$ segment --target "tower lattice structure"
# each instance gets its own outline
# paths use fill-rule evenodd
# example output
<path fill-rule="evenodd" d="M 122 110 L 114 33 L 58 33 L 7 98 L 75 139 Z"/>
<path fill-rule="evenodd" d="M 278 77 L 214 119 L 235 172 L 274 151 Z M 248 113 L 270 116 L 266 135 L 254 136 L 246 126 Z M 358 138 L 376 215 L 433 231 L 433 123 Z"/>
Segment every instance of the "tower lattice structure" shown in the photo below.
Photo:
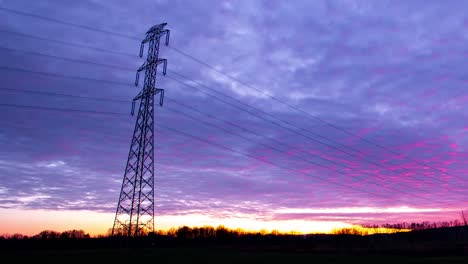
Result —
<path fill-rule="evenodd" d="M 166 47 L 169 42 L 169 29 L 164 29 L 166 22 L 152 27 L 148 30 L 145 37 L 141 43 L 140 52 L 140 57 L 143 57 L 144 45 L 148 43 L 147 59 L 137 71 L 135 85 L 138 86 L 140 72 L 145 70 L 144 87 L 133 100 L 131 114 L 134 115 L 135 104 L 138 100 L 140 102 L 127 162 L 125 170 L 114 222 L 111 235 L 138 236 L 153 232 L 155 227 L 154 220 L 155 199 L 154 184 L 154 111 L 155 107 L 154 102 L 155 95 L 159 95 L 159 103 L 162 107 L 164 95 L 164 90 L 155 87 L 157 72 L 157 68 L 159 64 L 163 63 L 163 74 L 166 75 L 167 60 L 159 57 L 160 38 L 166 36 L 165 41 Z"/>

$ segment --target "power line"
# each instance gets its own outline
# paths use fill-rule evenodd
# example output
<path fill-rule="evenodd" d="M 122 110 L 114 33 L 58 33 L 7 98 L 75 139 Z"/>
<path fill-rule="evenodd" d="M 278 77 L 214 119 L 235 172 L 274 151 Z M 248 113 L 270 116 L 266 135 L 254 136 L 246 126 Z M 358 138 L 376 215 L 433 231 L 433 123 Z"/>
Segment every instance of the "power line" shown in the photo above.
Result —
<path fill-rule="evenodd" d="M 273 115 L 262 110 L 258 108 L 245 103 L 233 97 L 206 86 L 202 85 L 209 90 L 222 95 L 231 99 L 238 103 L 251 108 L 264 114 L 300 130 L 304 131 L 315 136 L 334 143 L 342 147 L 340 148 L 310 137 L 304 137 L 314 141 L 320 144 L 336 150 L 350 156 L 355 157 L 356 155 L 342 149 L 343 147 L 351 150 L 362 155 L 361 159 L 372 165 L 385 169 L 389 171 L 394 172 L 392 170 L 378 163 L 363 157 L 367 154 L 359 150 L 349 146 L 343 144 L 306 129 L 296 126 L 287 121 L 282 120 Z M 8 48 L 4 47 L 0 47 L 0 49 L 4 49 L 10 51 L 47 57 L 72 62 L 82 63 L 95 65 L 118 69 L 123 70 L 129 70 L 133 71 L 133 69 L 89 61 L 69 58 L 58 56 L 45 54 L 36 52 L 26 51 Z M 186 79 L 193 81 L 199 85 L 199 83 L 183 75 L 176 72 L 170 71 L 174 74 Z M 446 183 L 438 178 L 425 175 L 426 177 L 430 177 L 442 183 Z M 275 122 L 273 123 L 285 129 L 291 130 Z M 406 168 L 402 169 L 408 172 L 414 172 Z M 85 46 L 89 49 L 91 47 Z M 265 120 L 262 116 L 261 119 Z M 304 136 L 303 134 L 300 135 Z"/>
<path fill-rule="evenodd" d="M 100 52 L 116 55 L 127 56 L 125 57 L 135 58 L 136 54 L 127 53 L 123 52 L 105 49 L 81 44 L 54 39 L 47 38 L 18 32 L 2 29 L 0 29 L 0 33 L 4 33 L 19 36 L 24 38 L 28 38 L 33 39 L 45 41 L 58 43 L 58 44 L 70 46 L 87 49 L 94 50 Z"/>
<path fill-rule="evenodd" d="M 96 28 L 84 25 L 69 22 L 61 20 L 43 16 L 35 14 L 33 14 L 4 7 L 0 7 L 0 11 L 1 10 L 19 15 L 31 17 L 38 19 L 46 20 L 47 21 L 65 25 L 72 26 L 78 28 L 84 29 L 101 33 L 109 34 L 131 39 L 136 40 L 141 40 L 141 38 L 135 36 L 131 36 L 124 34 Z"/>
<path fill-rule="evenodd" d="M 36 106 L 26 105 L 10 104 L 0 103 L 0 106 L 6 107 L 19 108 L 32 109 L 50 111 L 66 112 L 75 113 L 95 114 L 106 115 L 117 116 L 121 116 L 125 115 L 127 116 L 129 115 L 124 113 L 110 112 L 99 111 L 85 110 L 76 109 L 64 108 L 58 108 L 52 107 Z"/>
<path fill-rule="evenodd" d="M 113 32 L 80 25 L 54 19 L 48 19 L 42 16 L 34 15 L 19 11 L 4 8 L 0 8 L 2 10 L 24 15 L 30 15 L 34 17 L 49 20 L 54 22 L 59 23 L 65 24 L 96 31 L 103 33 L 113 34 L 129 38 L 133 38 L 126 35 L 120 34 L 120 35 Z M 197 62 L 219 73 L 224 75 L 237 82 L 247 87 L 260 91 L 264 94 L 264 91 L 250 85 L 234 77 L 230 76 L 210 65 L 180 50 L 176 48 L 171 48 L 181 54 L 188 57 Z M 70 61 L 82 63 L 87 63 L 102 66 L 115 68 L 127 70 L 132 70 L 128 68 L 123 68 L 111 65 L 73 59 L 56 56 L 37 53 L 33 53 L 36 55 L 43 56 Z M 308 132 L 325 139 L 339 144 L 360 153 L 366 155 L 360 151 L 348 146 L 342 144 L 328 138 L 312 132 L 308 131 Z M 316 142 L 320 142 L 339 151 L 349 155 L 354 155 L 326 143 L 319 141 Z M 299 111 L 299 110 L 306 114 L 310 115 L 310 114 L 294 107 L 286 103 L 287 106 Z M 272 99 L 281 103 L 282 101 L 272 96 L 267 95 Z M 319 120 L 330 126 L 334 124 L 329 123 L 324 120 Z M 438 171 L 450 176 L 452 176 L 441 170 L 437 169 Z M 380 167 L 382 166 L 372 161 L 370 162 L 375 165 Z M 392 150 L 393 153 L 401 156 L 401 154 Z M 425 166 L 427 165 L 419 162 L 417 162 L 421 165 Z M 406 167 L 405 170 L 410 171 Z M 91 47 L 86 46 L 87 49 Z M 10 50 L 14 50 L 12 49 L 5 48 Z M 21 52 L 26 52 L 24 51 L 18 51 Z M 300 128 L 301 130 L 305 129 Z M 444 181 L 439 180 L 440 182 Z M 460 179 L 462 178 L 456 177 Z"/>
<path fill-rule="evenodd" d="M 462 178 L 454 175 L 451 175 L 444 171 L 429 165 L 428 164 L 415 159 L 407 155 L 390 149 L 386 147 L 374 142 L 354 133 L 348 131 L 348 130 L 335 125 L 315 115 L 313 115 L 297 107 L 275 97 L 265 92 L 265 91 L 255 87 L 237 78 L 223 72 L 219 70 L 215 67 L 198 59 L 197 58 L 178 49 L 174 47 L 169 47 L 178 53 L 189 58 L 194 61 L 222 75 L 227 77 L 232 80 L 244 86 L 255 90 L 275 101 L 288 107 L 296 111 L 304 114 L 309 117 L 319 121 L 335 129 L 343 132 L 360 140 L 392 153 L 396 155 L 404 157 L 423 166 L 425 166 L 444 174 L 448 176 L 454 177 L 463 180 Z M 329 140 L 334 141 L 326 137 L 320 136 Z"/>
<path fill-rule="evenodd" d="M 271 162 L 267 160 L 261 159 L 249 154 L 246 154 L 241 152 L 217 143 L 211 142 L 202 138 L 187 133 L 174 128 L 169 127 L 164 125 L 159 126 L 185 136 L 193 138 L 206 143 L 231 152 L 266 163 L 287 171 L 296 171 L 287 167 Z M 126 114 L 110 112 L 92 111 L 78 109 L 60 108 L 44 107 L 38 106 L 24 105 L 0 104 L 0 106 L 14 107 L 31 109 L 35 109 L 60 112 L 73 113 L 95 114 L 116 115 L 126 115 Z M 329 184 L 337 185 L 345 188 L 368 194 L 372 196 L 378 196 L 387 199 L 399 200 L 377 193 L 371 192 L 364 190 L 354 188 L 342 183 L 338 182 L 330 182 L 329 179 L 325 179 L 318 176 L 316 176 L 313 178 L 325 182 Z M 431 202 L 435 202 L 440 204 L 453 205 L 448 203 L 430 200 Z M 328 167 L 320 164 L 316 165 L 323 167 Z M 421 197 L 427 200 L 429 198 Z M 412 196 L 416 196 L 413 193 Z"/>
<path fill-rule="evenodd" d="M 282 128 L 302 137 L 313 141 L 346 154 L 350 156 L 357 156 L 354 154 L 352 154 L 337 147 L 313 138 L 305 134 L 292 129 L 274 121 L 266 119 L 258 114 L 238 106 L 227 101 L 223 99 L 208 93 L 195 86 L 186 83 L 168 75 L 166 77 L 173 80 L 178 82 L 183 85 L 196 89 L 209 96 L 226 104 L 230 105 L 235 108 L 241 111 L 245 112 L 258 118 Z M 298 128 L 286 121 L 283 121 L 270 114 L 265 112 L 262 110 L 244 103 L 236 99 L 217 91 L 198 82 L 191 80 L 199 85 L 230 98 L 235 101 L 248 107 L 256 110 L 274 118 L 274 119 L 278 120 L 296 128 Z M 386 167 L 379 164 L 363 157 L 358 157 L 361 159 L 376 166 L 387 170 L 394 173 L 391 169 L 386 168 Z M 435 177 L 431 176 L 425 175 L 425 177 L 432 178 L 442 183 L 446 183 L 445 182 Z M 172 73 L 179 76 L 183 76 L 183 75 L 170 71 Z M 411 170 L 404 168 L 402 169 L 406 171 L 411 172 Z M 304 129 L 300 128 L 298 130 L 309 131 Z M 341 144 L 342 146 L 346 146 Z M 362 152 L 358 150 L 358 152 Z"/>
<path fill-rule="evenodd" d="M 9 127 L 22 130 L 21 131 L 21 133 L 25 133 L 24 132 L 37 135 L 37 131 L 41 134 L 49 134 L 55 136 L 57 136 L 64 135 L 63 131 L 55 130 L 51 130 L 49 129 L 45 130 L 41 127 L 27 127 L 14 125 L 6 123 L 0 123 L 0 130 L 4 129 L 5 127 Z M 86 139 L 93 138 L 89 136 L 98 136 L 108 138 L 113 138 L 117 140 L 121 140 L 124 138 L 122 133 L 117 134 L 113 133 L 85 133 L 87 134 L 77 133 L 73 134 L 74 137 L 82 138 Z M 65 135 L 70 136 L 69 129 Z M 126 133 L 125 136 L 129 136 Z"/>
<path fill-rule="evenodd" d="M 243 156 L 263 162 L 287 171 L 294 171 L 287 167 L 271 162 L 267 160 L 261 159 L 249 154 L 244 153 L 217 143 L 212 142 L 177 129 L 161 124 L 159 126 L 176 133 L 181 134 L 187 137 L 193 138 L 197 140 L 229 151 Z M 337 182 L 331 182 L 327 179 L 322 178 L 316 175 L 315 174 L 314 178 L 325 182 L 329 184 L 338 185 L 345 188 L 357 190 L 356 189 L 344 184 Z M 368 194 L 372 196 L 377 196 L 388 199 L 393 199 L 379 193 L 370 192 L 368 191 L 359 189 L 358 191 Z M 440 204 L 451 205 L 451 204 L 443 202 L 435 201 Z M 309 174 L 311 173 L 306 173 Z M 399 199 L 394 199 L 397 200 Z"/>
<path fill-rule="evenodd" d="M 310 130 L 306 130 L 302 128 L 297 127 L 286 121 L 278 119 L 277 117 L 258 108 L 252 106 L 248 104 L 246 104 L 239 100 L 216 90 L 205 86 L 207 88 L 213 91 L 229 98 L 243 105 L 251 108 L 262 113 L 282 122 L 299 129 L 307 132 L 316 136 L 332 142 L 336 143 L 341 146 L 348 148 L 360 154 L 364 155 L 366 154 L 361 151 L 324 137 L 319 134 L 311 132 Z M 2 47 L 0 49 L 4 49 L 9 51 L 20 52 L 22 53 L 48 57 L 55 59 L 63 60 L 71 62 L 84 63 L 95 65 L 127 70 L 132 70 L 134 69 L 127 68 L 117 67 L 113 65 L 103 64 L 94 62 L 63 57 L 34 52 L 31 52 L 13 49 Z M 321 144 L 337 150 L 351 156 L 356 156 L 350 153 L 331 145 L 317 140 L 313 140 Z M 190 78 L 176 72 L 172 72 L 175 74 L 183 78 L 188 79 Z M 369 160 L 365 159 L 369 162 L 377 166 L 381 166 L 381 165 Z"/>
<path fill-rule="evenodd" d="M 349 131 L 343 128 L 337 126 L 317 116 L 311 114 L 301 109 L 271 95 L 265 93 L 265 91 L 257 88 L 237 78 L 223 72 L 217 69 L 213 66 L 198 59 L 197 58 L 174 47 L 168 46 L 174 51 L 218 73 L 223 75 L 236 82 L 244 86 L 258 91 L 264 94 L 271 99 L 307 116 L 317 120 L 335 129 L 357 138 L 360 140 L 392 153 L 399 156 L 404 157 L 423 166 L 425 166 L 451 177 L 455 177 L 462 180 L 462 178 L 455 176 L 449 174 L 424 162 L 417 160 L 407 155 L 388 148 Z M 73 23 L 51 18 L 2 7 L 0 7 L 0 10 L 20 15 L 32 17 L 45 20 L 52 22 L 75 27 L 92 31 L 114 35 L 130 39 L 139 40 L 138 37 L 92 27 Z"/>
<path fill-rule="evenodd" d="M 56 93 L 40 91 L 28 90 L 10 88 L 0 87 L 0 90 L 3 90 L 17 92 L 33 94 L 38 94 L 52 96 L 56 96 L 67 97 L 85 99 L 99 101 L 106 101 L 120 103 L 131 103 L 131 101 L 127 100 L 121 100 L 105 98 L 95 97 L 83 96 L 67 94 Z"/>
<path fill-rule="evenodd" d="M 175 109 L 167 109 L 170 111 L 181 114 L 188 118 L 192 119 L 198 123 L 202 123 L 209 126 L 222 130 L 227 133 L 244 139 L 245 140 L 265 147 L 269 149 L 277 152 L 281 154 L 285 154 L 285 151 L 279 149 L 260 142 L 256 142 L 237 133 L 235 133 L 227 129 L 211 123 L 205 121 Z M 377 182 L 373 182 L 374 185 L 379 186 L 392 191 L 407 194 L 409 194 L 414 197 L 421 198 L 428 201 L 434 202 L 438 202 L 423 196 L 416 195 L 402 190 L 389 187 L 382 185 Z M 309 160 L 299 156 L 298 158 L 310 164 L 329 170 L 335 171 L 342 174 L 338 169 L 315 162 Z M 326 158 L 321 157 L 317 155 L 311 155 L 316 156 L 322 159 L 322 160 L 326 160 L 334 164 L 339 165 L 345 168 L 355 171 L 356 169 L 354 168 Z M 362 173 L 384 180 L 382 177 L 374 175 L 368 172 Z M 350 176 L 349 177 L 356 178 L 359 180 L 363 180 L 354 176 Z"/>
<path fill-rule="evenodd" d="M 4 66 L 0 66 L 0 70 L 11 71 L 27 73 L 45 76 L 67 79 L 72 79 L 76 80 L 85 81 L 98 82 L 124 86 L 128 87 L 132 86 L 130 84 L 123 82 L 113 81 L 101 79 L 96 79 L 78 76 L 63 75 L 61 74 L 46 72 L 37 71 L 18 68 L 14 67 Z"/>
<path fill-rule="evenodd" d="M 389 148 L 368 139 L 364 137 L 351 132 L 344 128 L 340 127 L 306 111 L 303 110 L 296 106 L 290 104 L 274 96 L 263 90 L 258 88 L 224 72 L 209 64 L 173 46 L 169 46 L 169 48 L 182 55 L 226 77 L 244 86 L 257 91 L 273 100 L 290 108 L 309 117 L 319 121 L 333 128 L 349 135 L 357 138 L 360 140 L 392 153 L 396 155 L 404 157 L 423 166 L 425 166 L 444 174 L 448 176 L 454 177 L 459 179 L 464 180 L 464 179 L 455 175 L 451 175 L 444 171 L 432 166 L 431 165 L 413 158 L 407 155 L 393 150 Z"/>
<path fill-rule="evenodd" d="M 211 123 L 205 121 L 180 111 L 168 108 L 170 111 L 175 112 L 190 118 L 196 121 L 204 124 L 224 131 L 229 134 L 236 136 L 253 143 L 261 145 L 271 150 L 284 154 L 284 151 L 266 144 L 256 142 L 237 133 L 235 133 L 229 130 Z M 128 102 L 128 101 L 108 99 L 107 98 L 85 97 L 66 94 L 59 94 L 47 92 L 38 92 L 41 94 L 52 96 L 65 96 L 75 98 L 97 100 L 103 101 L 120 102 Z M 219 117 L 209 114 L 204 113 L 195 108 L 185 104 L 169 98 L 167 99 L 181 106 L 203 115 L 207 115 L 213 119 L 220 120 Z M 299 158 L 307 163 L 340 173 L 341 172 L 332 167 L 320 164 L 301 157 L 297 157 Z M 401 190 L 392 188 L 376 183 L 374 184 L 393 191 L 412 195 L 433 202 L 438 202 L 431 199 L 421 196 L 416 195 L 401 191 Z M 312 156 L 315 156 L 321 159 L 343 167 L 355 171 L 356 169 L 338 162 L 312 154 Z M 255 132 L 228 121 L 230 125 L 241 129 L 250 133 L 258 136 Z M 16 89 L 0 88 L 6 90 L 11 90 L 17 92 L 35 93 L 35 91 L 23 90 Z M 287 144 L 281 142 L 274 139 L 269 139 L 288 148 L 292 147 Z M 371 176 L 375 176 L 370 173 L 367 172 L 363 173 Z M 356 176 L 349 176 L 353 178 L 356 178 Z M 383 180 L 382 177 L 376 177 Z M 305 154 L 311 155 L 309 152 Z"/>
<path fill-rule="evenodd" d="M 287 121 L 282 120 L 273 115 L 262 110 L 258 108 L 254 107 L 239 100 L 216 90 L 210 87 L 208 87 L 196 81 L 192 80 L 199 85 L 204 87 L 216 93 L 221 94 L 226 97 L 230 98 L 238 103 L 253 109 L 273 118 L 279 121 L 298 129 L 335 143 L 343 147 L 348 148 L 358 153 L 365 155 L 366 154 L 361 151 L 324 137 L 318 134 L 302 128 L 294 126 L 294 125 Z M 248 113 L 282 128 L 292 132 L 305 138 L 311 140 L 320 144 L 348 155 L 354 158 L 356 155 L 333 145 L 326 143 L 284 126 L 279 123 L 268 120 L 261 116 L 257 114 L 239 107 L 233 104 L 227 102 L 223 100 L 218 97 L 210 95 L 216 99 L 235 107 L 240 110 Z M 40 56 L 44 56 L 67 61 L 103 66 L 113 68 L 116 66 L 110 65 L 97 63 L 84 60 L 80 60 L 58 56 L 53 56 L 45 54 L 34 52 L 27 52 L 20 50 L 11 49 L 2 47 L 0 47 L 7 50 L 12 51 L 27 53 Z M 368 163 L 372 164 L 377 167 L 379 167 L 394 173 L 393 171 L 385 166 L 363 157 L 359 157 Z M 178 79 L 172 78 L 168 76 L 169 78 L 179 82 L 184 85 L 197 89 L 201 91 L 199 88 L 179 81 Z M 425 175 L 425 177 L 431 178 L 436 180 L 442 183 L 446 183 L 444 181 L 432 176 Z M 186 79 L 190 79 L 183 75 L 176 72 L 170 71 L 174 74 Z M 411 173 L 410 169 L 403 168 L 403 170 Z M 125 70 L 131 70 L 126 68 Z"/>
<path fill-rule="evenodd" d="M 392 153 L 406 158 L 421 165 L 426 166 L 443 174 L 454 177 L 455 176 L 449 174 L 442 170 L 403 154 L 388 148 L 349 131 L 343 128 L 337 126 L 321 118 L 311 114 L 299 108 L 281 100 L 271 95 L 267 94 L 267 97 L 296 111 L 304 114 L 310 118 L 312 118 L 324 123 L 329 126 L 335 129 L 357 138 L 360 140 Z M 19 15 L 27 16 L 69 26 L 112 35 L 135 40 L 141 40 L 138 37 L 111 31 L 73 23 L 61 20 L 24 12 L 3 7 L 0 7 L 1 10 Z M 213 66 L 198 59 L 191 55 L 184 52 L 179 49 L 168 46 L 172 49 L 182 55 L 187 57 L 200 64 L 227 77 L 232 80 L 246 87 L 256 90 L 265 94 L 265 91 L 255 87 L 237 78 L 217 69 Z M 463 178 L 455 177 L 461 179 Z"/>
<path fill-rule="evenodd" d="M 196 108 L 178 101 L 168 98 L 168 100 L 176 104 L 199 114 L 207 116 L 211 118 L 222 122 L 228 124 L 241 130 L 257 137 L 262 137 L 257 133 L 247 128 L 241 126 L 228 120 L 228 121 L 223 120 L 219 117 L 210 113 L 205 113 Z M 356 171 L 356 168 L 351 167 L 342 162 L 338 162 L 332 159 L 322 157 L 318 155 L 307 152 L 301 149 L 299 149 L 300 152 L 305 154 L 309 156 L 317 157 L 321 159 L 351 170 Z M 266 137 L 271 141 L 284 147 L 291 150 L 292 146 L 283 142 L 271 137 Z M 368 172 L 364 172 L 363 174 L 376 177 L 384 181 L 387 179 L 377 175 L 373 175 Z M 232 131 L 226 131 L 226 129 L 218 127 L 220 129 L 232 134 Z M 196 120 L 203 123 L 203 120 Z M 265 145 L 264 143 L 258 143 L 261 145 Z M 432 179 L 439 180 L 438 178 L 434 178 Z M 245 139 L 243 136 L 237 135 L 241 137 Z M 274 150 L 279 151 L 275 148 Z M 399 191 L 394 189 L 392 190 Z M 392 172 L 391 170 L 388 171 Z M 284 153 L 284 151 L 281 152 Z M 246 139 L 249 140 L 251 139 Z"/>
<path fill-rule="evenodd" d="M 134 70 L 129 68 L 119 67 L 112 65 L 98 63 L 90 61 L 75 59 L 58 56 L 28 51 L 13 49 L 0 46 L 0 49 L 4 49 L 10 51 L 41 56 L 72 62 L 82 63 L 95 65 L 107 67 L 112 68 L 127 70 Z M 291 123 L 279 119 L 273 115 L 263 111 L 263 110 L 256 108 L 242 102 L 235 98 L 220 92 L 214 89 L 208 88 L 212 91 L 219 93 L 239 103 L 252 108 L 274 118 L 290 125 Z M 337 143 L 342 146 L 349 148 L 361 154 L 365 154 L 360 151 L 348 146 L 346 146 L 338 142 L 334 141 L 333 142 Z M 306 131 L 310 133 L 330 141 L 330 140 L 324 137 L 319 134 L 312 132 L 308 130 Z M 173 73 L 182 77 L 186 79 L 190 79 L 187 77 L 182 75 L 177 73 L 178 72 L 173 72 Z M 378 164 L 373 161 L 374 165 L 378 165 Z M 295 127 L 303 130 L 305 130 L 301 128 Z M 331 146 L 328 143 L 327 146 Z"/>
<path fill-rule="evenodd" d="M 318 137 L 337 144 L 341 146 L 349 149 L 364 156 L 366 154 L 359 150 L 349 146 L 343 144 L 331 139 L 310 131 L 306 129 L 295 126 L 288 122 L 280 119 L 260 109 L 244 103 L 233 97 L 226 94 L 213 89 L 209 90 L 214 91 L 232 99 L 239 103 L 252 108 L 276 119 L 287 124 L 299 129 L 307 132 Z M 133 69 L 111 65 L 76 59 L 68 58 L 40 53 L 7 48 L 5 47 L 0 47 L 1 48 L 9 51 L 18 52 L 40 56 L 48 57 L 65 61 L 81 63 L 90 64 L 123 70 L 129 70 L 133 71 Z M 356 156 L 353 154 L 337 147 L 314 139 L 318 143 L 329 147 L 333 149 L 337 150 L 350 156 Z M 369 163 L 379 167 L 383 168 L 383 166 L 371 160 L 365 158 L 361 158 Z M 191 80 L 191 79 L 176 72 L 173 73 L 182 77 L 183 78 Z M 445 182 L 437 178 L 433 178 L 444 184 Z M 402 169 L 408 172 L 413 172 L 406 168 Z M 82 46 L 80 47 L 93 48 L 88 46 Z M 213 70 L 219 71 L 213 67 Z M 203 63 L 202 60 L 198 62 Z M 390 169 L 384 168 L 388 170 Z M 462 178 L 456 177 L 460 179 Z"/>
<path fill-rule="evenodd" d="M 248 113 L 282 128 L 292 132 L 305 138 L 313 141 L 346 154 L 353 157 L 356 155 L 344 150 L 337 147 L 308 136 L 304 134 L 284 126 L 279 123 L 268 120 L 261 116 L 257 114 L 239 107 L 215 96 L 209 95 L 213 97 L 218 100 L 228 104 L 240 110 Z M 276 120 L 280 121 L 300 130 L 305 131 L 316 136 L 323 138 L 321 135 L 317 134 L 299 127 L 297 127 L 287 121 L 282 120 L 271 114 L 250 105 L 242 102 L 237 99 L 211 88 L 192 80 L 199 85 L 204 87 L 216 93 L 220 94 L 233 100 L 238 103 L 253 109 L 273 118 Z M 115 68 L 113 65 L 101 64 L 93 62 L 83 60 L 79 60 L 57 56 L 53 56 L 45 54 L 33 52 L 25 52 L 21 50 L 17 50 L 1 47 L 2 48 L 12 51 L 28 53 L 35 55 L 50 57 L 56 59 L 60 59 L 73 62 L 84 63 L 108 67 Z M 391 170 L 377 163 L 365 158 L 361 157 L 361 159 L 365 161 L 378 167 L 383 168 L 393 173 Z M 348 146 L 342 144 L 332 140 L 325 138 L 326 139 L 332 142 L 338 143 L 340 145 L 344 147 L 352 149 L 354 151 L 365 155 L 365 153 Z M 197 87 L 187 84 L 169 76 L 169 78 L 179 82 L 184 85 L 197 89 L 202 92 L 206 93 Z M 186 79 L 190 79 L 183 75 L 176 72 L 170 71 L 174 74 Z M 425 175 L 425 176 L 436 180 L 442 183 L 446 183 L 445 182 L 435 177 Z M 403 168 L 405 171 L 411 172 L 409 169 Z M 126 68 L 127 71 L 131 69 Z"/>
<path fill-rule="evenodd" d="M 6 50 L 12 52 L 20 53 L 51 58 L 64 61 L 76 63 L 89 64 L 98 66 L 111 68 L 121 70 L 130 71 L 134 71 L 134 69 L 126 67 L 122 67 L 114 65 L 105 64 L 97 62 L 72 58 L 68 58 L 66 57 L 47 54 L 32 51 L 28 51 L 9 48 L 1 46 L 0 45 L 0 49 Z"/>
<path fill-rule="evenodd" d="M 49 92 L 37 91 L 16 89 L 1 87 L 0 86 L 0 90 L 32 94 L 39 94 L 43 95 L 52 96 L 68 97 L 82 99 L 113 102 L 120 103 L 129 103 L 130 101 L 105 98 L 98 97 L 80 96 L 68 94 L 55 93 Z M 200 114 L 209 116 L 210 118 L 222 121 L 219 117 L 211 114 L 202 112 L 196 108 L 169 98 L 166 99 L 178 105 L 191 110 Z M 226 123 L 234 127 L 236 127 L 253 135 L 258 136 L 258 134 L 235 123 L 228 121 L 223 121 Z M 331 162 L 338 165 L 342 166 L 344 165 L 329 159 L 325 159 L 319 156 L 302 151 L 302 152 L 312 156 L 316 156 L 320 158 Z M 272 141 L 276 143 L 289 148 L 290 146 L 273 138 L 267 137 Z M 344 166 L 345 167 L 354 170 L 354 168 L 348 166 Z"/>

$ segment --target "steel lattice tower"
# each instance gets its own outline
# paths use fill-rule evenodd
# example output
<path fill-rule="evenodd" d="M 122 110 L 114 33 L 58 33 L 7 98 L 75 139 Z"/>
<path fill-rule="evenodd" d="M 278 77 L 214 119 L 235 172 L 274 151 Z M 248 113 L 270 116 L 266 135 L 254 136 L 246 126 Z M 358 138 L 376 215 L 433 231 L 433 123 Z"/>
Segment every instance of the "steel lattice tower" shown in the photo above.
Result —
<path fill-rule="evenodd" d="M 163 74 L 166 75 L 167 60 L 159 58 L 160 37 L 166 35 L 165 44 L 168 45 L 169 39 L 169 30 L 165 29 L 166 23 L 163 23 L 150 28 L 141 44 L 140 51 L 140 57 L 143 57 L 144 44 L 148 43 L 147 61 L 137 70 L 135 85 L 138 87 L 139 73 L 144 70 L 145 72 L 144 87 L 137 96 L 133 99 L 131 115 L 133 115 L 136 101 L 140 101 L 139 108 L 130 148 L 114 222 L 112 231 L 112 235 L 138 236 L 146 234 L 150 232 L 154 232 L 154 106 L 154 98 L 157 93 L 160 97 L 159 103 L 162 107 L 164 95 L 164 90 L 155 87 L 157 68 L 159 64 L 163 63 Z"/>

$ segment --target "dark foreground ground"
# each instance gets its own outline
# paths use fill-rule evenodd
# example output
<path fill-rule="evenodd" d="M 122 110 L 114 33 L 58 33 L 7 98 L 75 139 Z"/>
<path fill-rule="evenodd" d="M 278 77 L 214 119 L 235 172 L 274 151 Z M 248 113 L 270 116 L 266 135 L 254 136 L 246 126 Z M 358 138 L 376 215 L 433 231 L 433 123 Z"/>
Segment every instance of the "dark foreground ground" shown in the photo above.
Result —
<path fill-rule="evenodd" d="M 154 248 L 126 249 L 96 249 L 40 250 L 13 250 L 2 254 L 2 258 L 6 260 L 12 260 L 16 263 L 28 262 L 63 263 L 81 263 L 103 261 L 106 263 L 131 263 L 137 261 L 144 261 L 148 263 L 358 263 L 363 264 L 367 263 L 390 264 L 423 263 L 439 263 L 443 264 L 460 263 L 468 264 L 468 256 L 458 255 L 443 255 L 419 254 L 415 255 L 387 254 L 363 254 L 327 253 L 299 252 L 275 250 L 251 250 L 231 248 L 226 248 L 207 247 L 203 248 Z"/>
<path fill-rule="evenodd" d="M 174 237 L 158 235 L 136 238 L 111 237 L 101 238 L 54 238 L 0 239 L 0 249 L 1 263 L 93 263 L 100 261 L 107 263 L 133 263 L 145 261 L 147 263 L 302 263 L 357 263 L 361 264 L 370 263 L 384 264 L 427 263 L 439 263 L 443 264 L 460 263 L 468 264 L 468 227 L 455 227 L 387 235 L 358 236 L 354 235 L 314 235 L 304 236 L 298 235 L 262 236 L 258 235 L 232 236 L 226 233 L 204 238 L 181 233 Z"/>

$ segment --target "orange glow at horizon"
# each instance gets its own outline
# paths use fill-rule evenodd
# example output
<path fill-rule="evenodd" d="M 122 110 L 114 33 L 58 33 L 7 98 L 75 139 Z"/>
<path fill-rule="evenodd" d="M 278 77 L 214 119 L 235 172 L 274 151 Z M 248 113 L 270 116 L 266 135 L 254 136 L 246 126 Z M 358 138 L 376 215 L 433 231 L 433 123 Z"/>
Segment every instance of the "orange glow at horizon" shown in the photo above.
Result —
<path fill-rule="evenodd" d="M 34 210 L 4 209 L 0 209 L 0 234 L 9 234 L 20 233 L 26 235 L 34 235 L 44 230 L 52 230 L 60 232 L 73 229 L 81 229 L 92 235 L 106 234 L 111 227 L 115 216 L 113 213 L 104 213 L 88 211 L 56 211 Z M 337 228 L 351 228 L 353 225 L 342 222 L 294 220 L 270 221 L 257 221 L 247 217 L 217 218 L 199 214 L 189 214 L 191 215 L 167 216 L 162 215 L 155 218 L 155 223 L 158 230 L 167 230 L 184 226 L 194 227 L 199 226 L 211 226 L 215 227 L 222 225 L 231 229 L 242 229 L 246 231 L 257 231 L 264 230 L 268 231 L 276 230 L 282 233 L 328 233 Z"/>
<path fill-rule="evenodd" d="M 215 227 L 222 225 L 232 230 L 241 229 L 247 232 L 255 232 L 262 231 L 270 232 L 275 230 L 281 233 L 293 233 L 297 234 L 318 233 L 333 233 L 341 229 L 352 229 L 357 230 L 364 234 L 383 233 L 393 233 L 397 231 L 409 231 L 407 230 L 401 230 L 378 228 L 366 228 L 341 221 L 318 221 L 295 219 L 268 221 L 254 220 L 255 216 L 251 215 L 234 214 L 232 217 L 226 218 L 211 217 L 211 216 L 199 214 L 191 214 L 189 215 L 160 215 L 155 218 L 156 229 L 166 231 L 172 228 L 177 228 L 182 226 L 195 227 L 210 226 Z M 30 236 L 45 230 L 52 230 L 60 232 L 75 229 L 81 229 L 93 236 L 108 234 L 114 220 L 114 214 L 89 211 L 57 211 L 35 210 L 7 209 L 0 209 L 0 235 L 5 234 L 13 234 L 18 233 Z"/>

